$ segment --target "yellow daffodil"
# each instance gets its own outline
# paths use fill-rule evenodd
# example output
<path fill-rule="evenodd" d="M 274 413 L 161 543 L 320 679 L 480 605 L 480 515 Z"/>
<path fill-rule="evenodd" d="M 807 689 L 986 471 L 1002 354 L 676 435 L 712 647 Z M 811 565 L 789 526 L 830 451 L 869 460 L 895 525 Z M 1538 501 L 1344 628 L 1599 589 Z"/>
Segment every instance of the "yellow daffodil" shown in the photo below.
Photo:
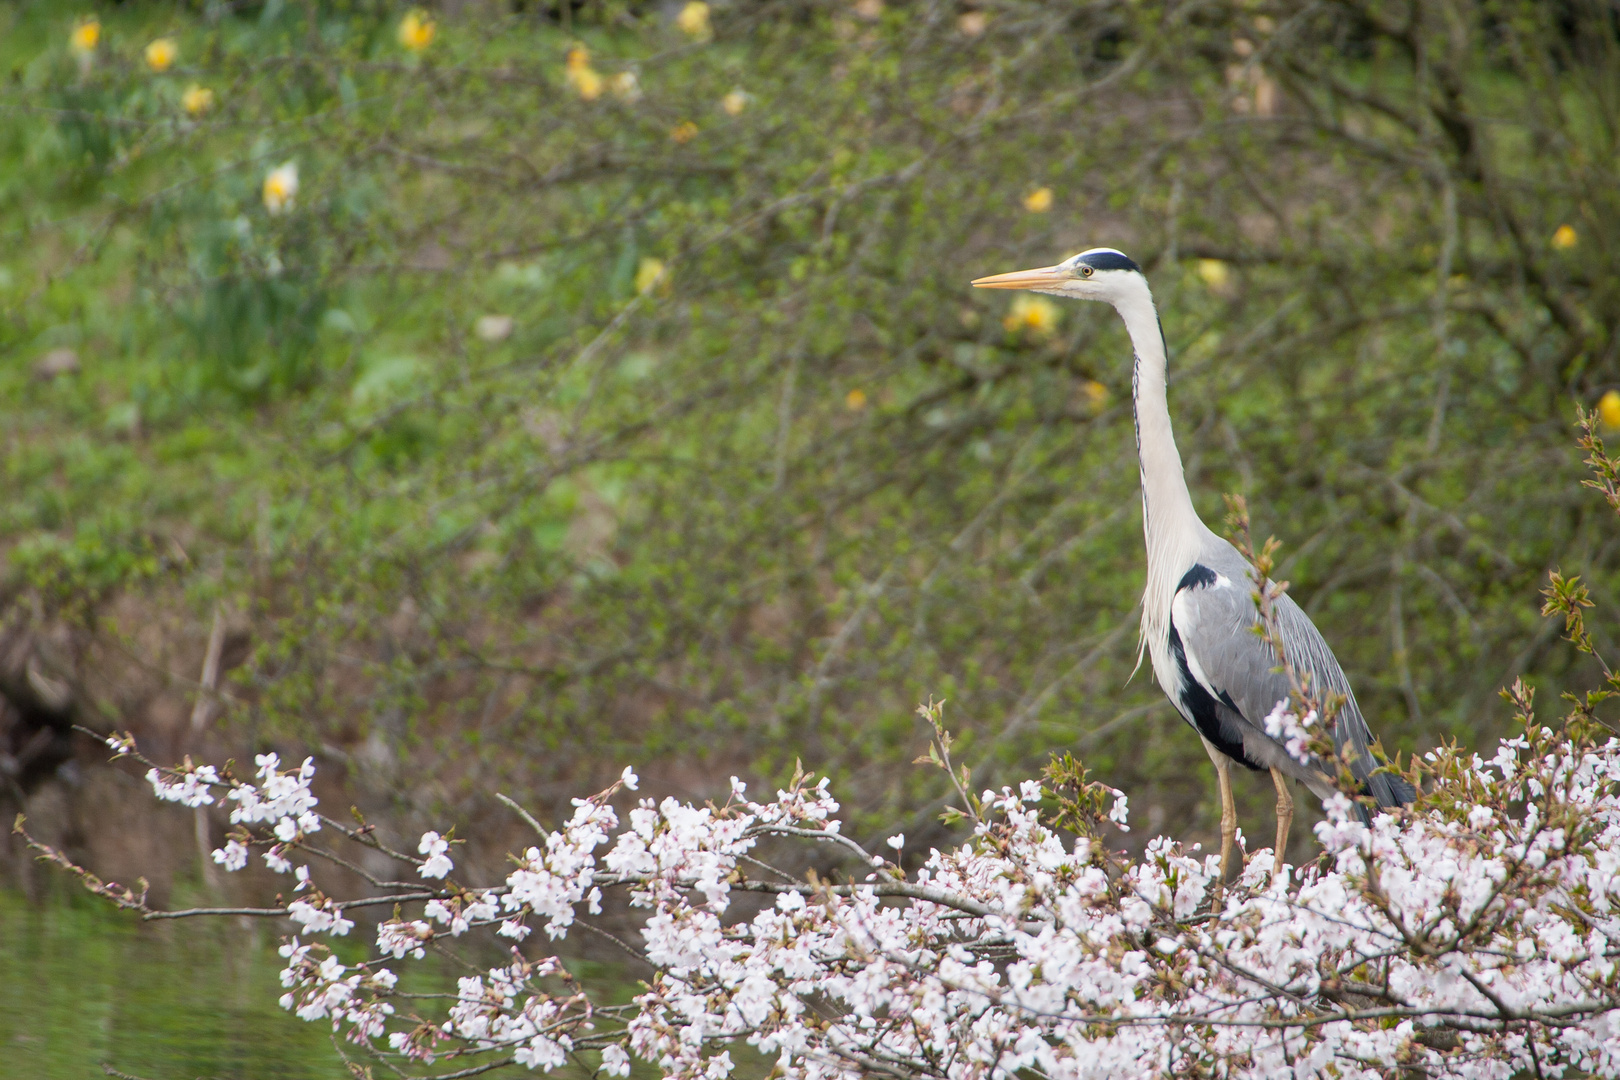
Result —
<path fill-rule="evenodd" d="M 1043 186 L 1032 191 L 1024 198 L 1023 203 L 1026 210 L 1032 213 L 1045 213 L 1051 208 L 1053 200 L 1053 191 L 1048 187 Z"/>
<path fill-rule="evenodd" d="M 267 210 L 273 215 L 282 213 L 291 209 L 299 187 L 298 170 L 295 162 L 288 161 L 271 170 L 265 177 L 262 187 L 262 197 Z"/>
<path fill-rule="evenodd" d="M 845 401 L 846 408 L 853 412 L 860 412 L 867 406 L 867 394 L 861 388 L 853 388 L 846 394 Z"/>
<path fill-rule="evenodd" d="M 602 92 L 605 80 L 590 65 L 589 53 L 584 47 L 576 45 L 567 52 L 565 62 L 565 77 L 568 84 L 586 101 L 596 100 Z"/>
<path fill-rule="evenodd" d="M 429 14 L 420 9 L 414 9 L 406 14 L 400 22 L 398 30 L 398 39 L 403 47 L 413 52 L 420 53 L 430 45 L 436 36 L 436 23 Z"/>
<path fill-rule="evenodd" d="M 78 20 L 71 33 L 70 41 L 71 47 L 76 53 L 87 54 L 93 51 L 97 47 L 101 33 L 101 25 L 98 19 L 93 16 Z"/>
<path fill-rule="evenodd" d="M 1230 279 L 1230 270 L 1228 264 L 1218 259 L 1199 259 L 1197 266 L 1197 272 L 1199 276 L 1212 290 L 1219 291 L 1226 287 Z"/>
<path fill-rule="evenodd" d="M 212 108 L 215 100 L 215 96 L 213 91 L 198 84 L 192 84 L 183 93 L 181 99 L 182 106 L 187 113 L 193 116 L 198 116 Z"/>
<path fill-rule="evenodd" d="M 1558 250 L 1567 250 L 1575 246 L 1578 242 L 1578 234 L 1572 226 L 1566 223 L 1561 225 L 1556 229 L 1551 238 L 1551 245 Z"/>
<path fill-rule="evenodd" d="M 569 71 L 569 80 L 582 99 L 586 101 L 594 101 L 601 95 L 603 87 L 603 79 L 599 74 L 589 67 Z"/>
<path fill-rule="evenodd" d="M 643 257 L 639 263 L 634 282 L 634 286 L 638 294 L 648 292 L 660 285 L 667 285 L 666 268 L 662 260 L 650 257 Z"/>
<path fill-rule="evenodd" d="M 611 76 L 608 81 L 608 86 L 611 92 L 619 99 L 628 102 L 634 102 L 640 100 L 642 93 L 637 76 L 633 72 L 625 71 Z"/>
<path fill-rule="evenodd" d="M 721 108 L 728 116 L 739 116 L 747 106 L 748 96 L 739 89 L 734 89 L 723 97 L 721 101 Z"/>
<path fill-rule="evenodd" d="M 957 23 L 959 31 L 966 37 L 977 37 L 983 33 L 987 24 L 987 16 L 984 12 L 975 11 L 962 14 L 959 18 Z"/>
<path fill-rule="evenodd" d="M 1041 295 L 1024 294 L 1015 298 L 1007 315 L 1003 321 L 1004 327 L 1011 333 L 1026 329 L 1037 336 L 1047 336 L 1054 331 L 1060 316 L 1060 311 L 1056 304 Z"/>
<path fill-rule="evenodd" d="M 161 73 L 167 70 L 173 65 L 179 54 L 178 46 L 174 39 L 165 37 L 156 39 L 149 43 L 144 50 L 144 58 L 149 68 L 154 72 Z"/>
<path fill-rule="evenodd" d="M 1620 391 L 1609 389 L 1599 400 L 1597 410 L 1604 426 L 1612 430 L 1620 428 Z"/>
<path fill-rule="evenodd" d="M 670 135 L 671 140 L 680 145 L 684 145 L 696 137 L 699 132 L 697 125 L 689 120 L 678 124 L 671 130 Z"/>
<path fill-rule="evenodd" d="M 682 8 L 675 20 L 677 27 L 688 36 L 696 40 L 708 40 L 712 35 L 710 20 L 710 7 L 702 0 L 690 0 Z"/>

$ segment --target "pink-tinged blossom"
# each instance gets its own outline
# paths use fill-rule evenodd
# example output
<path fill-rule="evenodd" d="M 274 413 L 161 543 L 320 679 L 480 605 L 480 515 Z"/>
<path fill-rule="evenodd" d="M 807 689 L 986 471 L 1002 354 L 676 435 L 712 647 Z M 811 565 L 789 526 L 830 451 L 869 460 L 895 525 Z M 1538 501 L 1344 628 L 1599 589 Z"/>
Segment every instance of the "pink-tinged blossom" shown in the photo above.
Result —
<path fill-rule="evenodd" d="M 212 858 L 215 863 L 224 867 L 227 871 L 234 872 L 244 868 L 248 860 L 249 852 L 245 846 L 236 840 L 229 840 L 223 849 L 215 849 L 212 853 Z"/>
<path fill-rule="evenodd" d="M 1264 729 L 1270 737 L 1281 742 L 1289 755 L 1302 763 L 1309 763 L 1311 759 L 1309 746 L 1314 734 L 1312 730 L 1316 723 L 1317 715 L 1315 711 L 1308 712 L 1302 717 L 1292 710 L 1288 699 L 1280 700 L 1263 722 Z"/>
<path fill-rule="evenodd" d="M 194 808 L 213 805 L 215 800 L 210 791 L 211 787 L 221 782 L 213 766 L 205 765 L 171 773 L 166 777 L 155 768 L 149 769 L 145 776 L 158 798 Z"/>
<path fill-rule="evenodd" d="M 631 1070 L 630 1057 L 623 1047 L 616 1043 L 610 1043 L 602 1048 L 601 1055 L 603 1072 L 610 1076 L 617 1077 L 628 1077 Z"/>
<path fill-rule="evenodd" d="M 328 933 L 338 936 L 346 935 L 353 926 L 353 921 L 343 917 L 341 908 L 328 898 L 322 898 L 318 904 L 300 899 L 288 904 L 288 917 L 312 933 Z"/>
<path fill-rule="evenodd" d="M 312 834 L 320 830 L 322 824 L 314 811 L 318 801 L 309 788 L 315 771 L 313 760 L 307 757 L 297 771 L 281 772 L 279 755 L 273 753 L 255 756 L 257 785 L 238 781 L 227 795 L 228 799 L 237 803 L 230 816 L 231 823 L 248 825 L 271 823 L 279 839 L 290 842 L 305 834 Z"/>
<path fill-rule="evenodd" d="M 1108 815 L 1109 819 L 1115 823 L 1121 831 L 1129 832 L 1128 822 L 1129 813 L 1128 806 L 1128 798 L 1123 791 L 1113 789 L 1114 801 Z"/>
<path fill-rule="evenodd" d="M 449 842 L 437 832 L 429 831 L 423 834 L 417 851 L 429 857 L 419 869 L 420 877 L 434 879 L 443 879 L 453 868 L 453 862 L 448 858 Z"/>
<path fill-rule="evenodd" d="M 494 893 L 485 893 L 480 895 L 467 894 L 427 901 L 424 908 L 424 914 L 428 919 L 444 924 L 451 936 L 459 936 L 476 924 L 485 924 L 495 920 L 501 909 Z"/>
<path fill-rule="evenodd" d="M 401 959 L 408 955 L 416 959 L 422 959 L 425 954 L 423 945 L 434 937 L 434 930 L 427 922 L 419 920 L 410 921 L 391 919 L 380 924 L 377 933 L 377 946 L 379 953 L 390 956 L 395 959 Z"/>

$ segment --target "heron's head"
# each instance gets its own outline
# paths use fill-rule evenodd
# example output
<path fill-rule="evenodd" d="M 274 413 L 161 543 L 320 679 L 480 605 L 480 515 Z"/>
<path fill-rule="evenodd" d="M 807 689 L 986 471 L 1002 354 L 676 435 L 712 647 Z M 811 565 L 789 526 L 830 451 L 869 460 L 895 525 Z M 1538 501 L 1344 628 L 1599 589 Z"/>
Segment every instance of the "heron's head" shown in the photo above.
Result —
<path fill-rule="evenodd" d="M 1053 266 L 990 276 L 972 281 L 973 287 L 1028 290 L 1071 298 L 1107 302 L 1117 306 L 1120 301 L 1145 290 L 1146 280 L 1139 266 L 1120 251 L 1110 248 L 1092 248 Z"/>

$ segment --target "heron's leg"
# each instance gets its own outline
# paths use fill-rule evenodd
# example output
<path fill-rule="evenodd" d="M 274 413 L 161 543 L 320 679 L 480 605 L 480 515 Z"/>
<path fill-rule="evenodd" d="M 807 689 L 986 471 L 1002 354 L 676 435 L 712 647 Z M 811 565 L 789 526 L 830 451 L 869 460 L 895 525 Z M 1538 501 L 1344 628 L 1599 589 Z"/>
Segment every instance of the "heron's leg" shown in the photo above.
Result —
<path fill-rule="evenodd" d="M 1237 830 L 1237 817 L 1230 775 L 1231 759 L 1206 738 L 1201 739 L 1217 773 L 1219 794 L 1221 802 L 1221 845 L 1220 872 L 1223 885 L 1229 875 Z"/>
<path fill-rule="evenodd" d="M 1274 847 L 1274 872 L 1282 867 L 1289 836 L 1294 807 L 1288 779 L 1281 771 L 1273 767 L 1270 771 L 1278 796 L 1276 807 L 1276 841 Z"/>
<path fill-rule="evenodd" d="M 1212 753 L 1211 757 L 1217 772 L 1219 792 L 1221 801 L 1221 847 L 1220 870 L 1223 883 L 1229 878 L 1237 828 L 1237 817 L 1230 775 L 1231 760 L 1217 751 Z"/>

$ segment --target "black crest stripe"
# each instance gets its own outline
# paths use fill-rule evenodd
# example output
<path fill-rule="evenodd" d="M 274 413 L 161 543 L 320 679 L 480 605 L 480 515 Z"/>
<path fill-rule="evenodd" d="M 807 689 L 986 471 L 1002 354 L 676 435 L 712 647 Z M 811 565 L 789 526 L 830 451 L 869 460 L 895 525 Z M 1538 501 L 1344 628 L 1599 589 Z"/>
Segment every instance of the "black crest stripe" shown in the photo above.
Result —
<path fill-rule="evenodd" d="M 1121 253 L 1110 251 L 1098 251 L 1084 257 L 1083 262 L 1097 270 L 1126 270 L 1140 272 L 1140 267 L 1133 260 Z"/>

